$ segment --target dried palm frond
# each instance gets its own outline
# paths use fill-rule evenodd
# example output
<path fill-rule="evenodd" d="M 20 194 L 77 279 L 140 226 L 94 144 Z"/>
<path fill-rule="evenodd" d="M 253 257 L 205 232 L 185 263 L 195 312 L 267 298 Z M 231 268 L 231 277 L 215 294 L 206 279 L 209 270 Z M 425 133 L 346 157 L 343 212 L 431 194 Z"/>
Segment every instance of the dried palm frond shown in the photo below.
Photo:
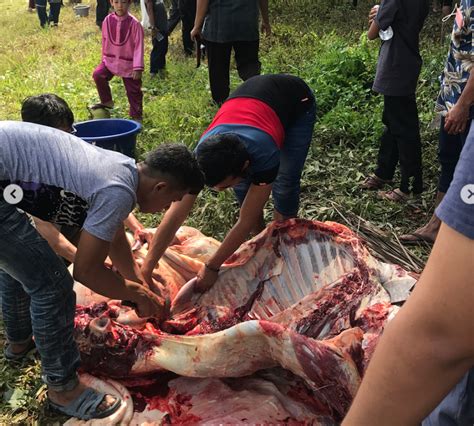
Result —
<path fill-rule="evenodd" d="M 424 269 L 425 263 L 422 259 L 403 246 L 397 236 L 394 232 L 387 232 L 380 229 L 356 214 L 349 212 L 341 213 L 342 207 L 332 202 L 333 207 L 338 214 L 349 228 L 358 234 L 365 243 L 373 255 L 380 260 L 389 263 L 397 264 L 409 271 L 419 273 Z"/>

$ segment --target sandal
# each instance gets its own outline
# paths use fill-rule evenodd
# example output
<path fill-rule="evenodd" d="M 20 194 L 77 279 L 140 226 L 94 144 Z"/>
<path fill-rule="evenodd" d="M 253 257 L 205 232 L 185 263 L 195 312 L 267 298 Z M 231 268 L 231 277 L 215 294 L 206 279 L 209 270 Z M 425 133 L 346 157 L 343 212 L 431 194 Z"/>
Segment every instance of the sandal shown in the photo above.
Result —
<path fill-rule="evenodd" d="M 35 344 L 33 340 L 30 340 L 30 341 L 26 348 L 22 351 L 18 353 L 14 353 L 11 349 L 11 345 L 7 345 L 3 351 L 4 357 L 8 362 L 16 363 L 20 363 L 21 362 L 27 357 L 29 353 L 36 349 L 36 348 Z"/>
<path fill-rule="evenodd" d="M 409 201 L 410 199 L 410 194 L 403 193 L 400 189 L 396 189 L 387 191 L 379 191 L 377 195 L 381 199 L 385 199 L 394 202 L 401 203 L 405 203 Z"/>
<path fill-rule="evenodd" d="M 373 174 L 366 177 L 362 183 L 361 181 L 360 185 L 359 185 L 361 189 L 374 190 L 382 189 L 386 184 L 390 184 L 393 182 L 390 180 L 385 180 L 380 178 L 374 174 Z"/>
<path fill-rule="evenodd" d="M 121 399 L 117 397 L 114 403 L 106 409 L 99 411 L 98 408 L 106 396 L 106 394 L 96 391 L 88 387 L 81 395 L 69 404 L 65 406 L 59 405 L 49 400 L 49 404 L 50 408 L 58 413 L 83 420 L 100 419 L 107 417 L 114 413 L 121 406 Z"/>

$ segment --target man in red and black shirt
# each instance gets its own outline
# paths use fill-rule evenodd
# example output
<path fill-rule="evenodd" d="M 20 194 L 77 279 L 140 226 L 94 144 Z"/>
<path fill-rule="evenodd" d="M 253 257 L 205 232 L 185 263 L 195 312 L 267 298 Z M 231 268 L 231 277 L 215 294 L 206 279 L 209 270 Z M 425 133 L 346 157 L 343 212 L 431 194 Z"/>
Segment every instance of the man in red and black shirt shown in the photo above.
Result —
<path fill-rule="evenodd" d="M 197 159 L 204 174 L 206 185 L 217 190 L 233 188 L 241 206 L 239 218 L 224 240 L 221 246 L 198 275 L 197 289 L 203 291 L 212 286 L 216 279 L 220 267 L 251 234 L 263 228 L 263 209 L 271 193 L 274 199 L 274 220 L 282 220 L 296 216 L 298 212 L 301 175 L 311 141 L 316 115 L 315 99 L 311 90 L 302 79 L 289 75 L 279 74 L 252 77 L 236 89 L 222 106 L 196 146 Z M 142 270 L 146 280 L 150 279 L 152 270 L 192 208 L 197 196 L 187 195 L 179 202 L 174 203 L 165 215 L 157 231 Z"/>

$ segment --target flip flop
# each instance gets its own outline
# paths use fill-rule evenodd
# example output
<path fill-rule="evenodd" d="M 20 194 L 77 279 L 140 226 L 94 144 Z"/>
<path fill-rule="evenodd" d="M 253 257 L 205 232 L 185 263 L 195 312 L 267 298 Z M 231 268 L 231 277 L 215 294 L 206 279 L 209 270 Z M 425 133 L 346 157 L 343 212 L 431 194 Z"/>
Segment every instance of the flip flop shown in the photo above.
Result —
<path fill-rule="evenodd" d="M 385 180 L 380 178 L 374 174 L 373 174 L 366 177 L 363 182 L 360 183 L 359 186 L 361 189 L 374 190 L 382 189 L 386 184 L 390 184 L 393 182 L 390 180 Z"/>
<path fill-rule="evenodd" d="M 430 238 L 421 234 L 414 232 L 412 233 L 406 234 L 399 237 L 400 242 L 405 245 L 416 245 L 423 244 L 433 245 L 434 241 Z"/>
<path fill-rule="evenodd" d="M 15 363 L 19 363 L 23 361 L 28 355 L 31 352 L 36 349 L 35 343 L 31 339 L 27 347 L 22 351 L 18 353 L 14 353 L 11 349 L 11 345 L 7 345 L 5 349 L 4 350 L 4 355 L 5 359 L 9 362 Z"/>
<path fill-rule="evenodd" d="M 386 191 L 379 191 L 377 195 L 379 199 L 385 199 L 394 202 L 401 203 L 405 203 L 409 201 L 410 199 L 410 195 L 403 192 L 399 189 L 397 187 L 397 189 Z"/>
<path fill-rule="evenodd" d="M 87 421 L 93 419 L 101 419 L 109 416 L 115 412 L 121 406 L 121 399 L 117 397 L 115 402 L 109 407 L 104 410 L 98 411 L 99 406 L 105 398 L 106 394 L 94 390 L 88 387 L 81 395 L 66 406 L 62 406 L 55 403 L 50 400 L 48 402 L 51 409 L 61 414 Z"/>

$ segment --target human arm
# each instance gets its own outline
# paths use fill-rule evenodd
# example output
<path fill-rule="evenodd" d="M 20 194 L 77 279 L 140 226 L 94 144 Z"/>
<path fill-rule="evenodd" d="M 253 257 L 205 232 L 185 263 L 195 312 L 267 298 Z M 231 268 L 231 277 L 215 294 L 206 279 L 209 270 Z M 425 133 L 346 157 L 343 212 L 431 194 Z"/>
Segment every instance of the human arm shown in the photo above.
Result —
<path fill-rule="evenodd" d="M 469 111 L 471 106 L 474 102 L 474 73 L 471 72 L 465 87 L 456 103 L 448 112 L 445 118 L 445 123 L 444 128 L 447 133 L 452 134 L 459 134 L 464 132 L 469 118 Z"/>
<path fill-rule="evenodd" d="M 266 35 L 270 35 L 271 33 L 271 27 L 269 19 L 268 4 L 268 0 L 259 0 L 259 5 L 262 21 L 262 30 Z"/>
<path fill-rule="evenodd" d="M 394 320 L 388 325 L 371 361 L 358 393 L 343 425 L 378 425 L 382 417 L 385 425 L 418 425 L 474 363 L 474 312 L 472 305 L 474 282 L 474 240 L 468 238 L 443 223 L 426 267 L 412 295 Z"/>
<path fill-rule="evenodd" d="M 152 30 L 152 32 L 156 25 L 155 23 L 155 19 L 153 7 L 153 0 L 145 0 L 145 5 L 146 9 L 149 19 L 149 23 Z"/>
<path fill-rule="evenodd" d="M 81 283 L 95 292 L 102 295 L 114 299 L 133 301 L 137 306 L 137 311 L 138 315 L 142 316 L 163 315 L 163 307 L 158 297 L 152 293 L 149 289 L 136 282 L 125 279 L 104 266 L 104 261 L 110 249 L 110 243 L 104 240 L 99 239 L 83 229 L 76 254 L 74 270 L 74 278 Z"/>
<path fill-rule="evenodd" d="M 133 233 L 135 241 L 139 241 L 141 244 L 148 243 L 150 244 L 153 238 L 154 233 L 150 230 L 145 228 L 132 212 L 127 218 L 124 222 L 125 226 Z"/>
<path fill-rule="evenodd" d="M 375 6 L 370 10 L 369 15 L 369 27 L 368 36 L 369 40 L 373 40 L 379 37 L 379 30 L 386 31 L 395 21 L 398 13 L 399 5 L 398 0 L 382 0 L 382 1 L 379 7 Z"/>
<path fill-rule="evenodd" d="M 48 222 L 43 221 L 35 217 L 33 217 L 35 224 L 37 230 L 40 234 L 48 243 L 51 247 L 55 253 L 72 263 L 74 262 L 76 251 L 76 247 L 52 224 Z"/>
<path fill-rule="evenodd" d="M 251 231 L 259 221 L 264 207 L 270 195 L 272 186 L 270 184 L 266 185 L 256 185 L 252 184 L 249 189 L 240 210 L 239 219 L 227 235 L 219 248 L 209 261 L 199 272 L 196 287 L 197 291 L 205 291 L 213 285 L 217 278 L 219 268 L 239 247 L 248 237 Z"/>
<path fill-rule="evenodd" d="M 152 276 L 153 270 L 156 266 L 159 260 L 174 238 L 177 231 L 187 217 L 191 210 L 198 195 L 186 194 L 181 201 L 174 202 L 166 212 L 160 224 L 156 230 L 153 239 L 151 243 L 146 257 L 141 268 L 141 272 L 145 282 L 151 285 L 152 283 Z"/>
<path fill-rule="evenodd" d="M 369 29 L 367 35 L 368 39 L 370 40 L 374 40 L 378 38 L 380 29 L 375 19 L 377 12 L 378 8 L 374 7 L 370 10 L 369 17 Z"/>
<path fill-rule="evenodd" d="M 136 22 L 133 28 L 133 42 L 134 46 L 133 53 L 133 65 L 132 78 L 135 80 L 140 80 L 144 69 L 144 31 L 142 25 L 138 22 Z"/>
<path fill-rule="evenodd" d="M 138 266 L 133 257 L 130 245 L 126 236 L 124 227 L 122 225 L 117 231 L 113 240 L 110 245 L 109 256 L 113 265 L 119 272 L 125 278 L 135 282 L 141 282 L 141 274 Z"/>
<path fill-rule="evenodd" d="M 196 7 L 196 14 L 193 28 L 191 32 L 191 37 L 193 40 L 201 38 L 201 32 L 202 28 L 207 12 L 209 4 L 209 0 L 197 0 Z"/>

